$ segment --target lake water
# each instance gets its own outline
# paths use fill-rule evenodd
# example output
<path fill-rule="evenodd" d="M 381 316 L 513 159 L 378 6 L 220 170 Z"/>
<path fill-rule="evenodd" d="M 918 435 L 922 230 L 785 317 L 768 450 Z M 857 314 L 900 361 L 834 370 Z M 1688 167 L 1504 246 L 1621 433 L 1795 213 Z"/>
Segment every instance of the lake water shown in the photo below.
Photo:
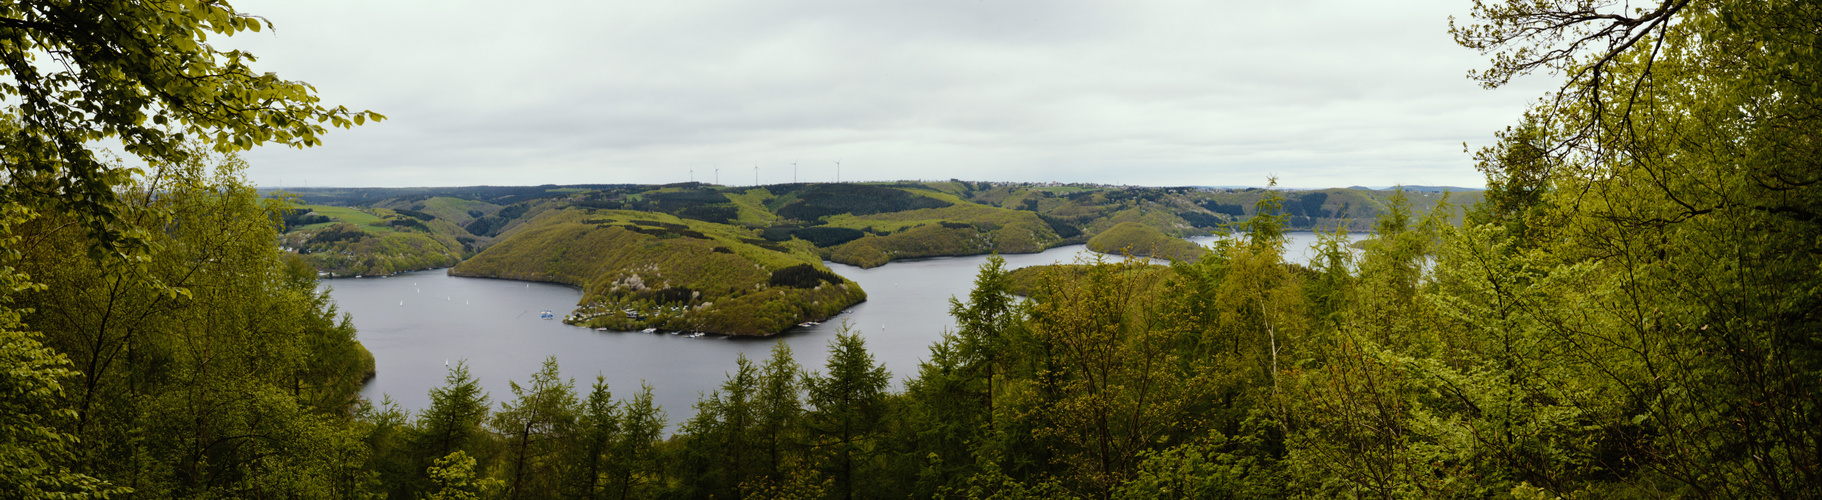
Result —
<path fill-rule="evenodd" d="M 955 327 L 947 313 L 949 297 L 965 297 L 987 255 L 898 261 L 871 270 L 828 262 L 831 270 L 858 283 L 868 292 L 869 300 L 820 325 L 793 329 L 771 338 L 704 337 L 591 330 L 539 318 L 546 309 L 560 317 L 574 308 L 581 296 L 580 290 L 562 285 L 448 276 L 446 269 L 407 273 L 384 278 L 343 279 L 324 281 L 341 312 L 351 314 L 359 339 L 375 356 L 377 375 L 362 393 L 376 402 L 387 395 L 408 411 L 428 407 L 428 391 L 443 384 L 447 364 L 463 361 L 496 403 L 512 399 L 509 381 L 527 381 L 547 356 L 556 356 L 565 377 L 573 378 L 584 396 L 597 374 L 604 377 L 617 398 L 629 398 L 644 382 L 653 386 L 654 400 L 666 410 L 672 430 L 691 415 L 698 396 L 717 389 L 741 353 L 761 364 L 775 342 L 783 341 L 795 351 L 797 361 L 809 370 L 820 370 L 827 358 L 827 345 L 843 322 L 864 335 L 869 352 L 892 373 L 896 386 L 915 374 L 919 362 L 944 331 Z M 1031 254 L 1004 255 L 1010 269 L 1093 257 L 1081 244 Z M 1306 262 L 1314 233 L 1293 233 L 1286 260 Z M 1204 246 L 1215 237 L 1191 238 Z"/>

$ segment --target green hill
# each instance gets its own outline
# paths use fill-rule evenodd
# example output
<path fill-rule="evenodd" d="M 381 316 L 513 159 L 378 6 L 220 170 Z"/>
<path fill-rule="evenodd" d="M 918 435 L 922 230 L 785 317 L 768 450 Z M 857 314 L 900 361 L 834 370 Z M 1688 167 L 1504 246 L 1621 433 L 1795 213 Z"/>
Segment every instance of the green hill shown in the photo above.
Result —
<path fill-rule="evenodd" d="M 868 268 L 910 258 L 1034 252 L 1065 244 L 1086 243 L 1095 251 L 1182 260 L 1196 258 L 1203 251 L 1182 237 L 1203 234 L 1257 215 L 1255 202 L 1274 191 L 1284 197 L 1281 212 L 1289 229 L 1324 228 L 1346 223 L 1356 230 L 1367 230 L 1383 210 L 1391 191 L 1336 189 L 1310 191 L 968 182 L 788 184 L 738 188 L 703 184 L 413 188 L 319 188 L 288 194 L 308 204 L 286 215 L 281 243 L 321 272 L 337 275 L 376 275 L 456 265 L 455 274 L 565 283 L 583 288 L 586 296 L 569 321 L 594 327 L 621 329 L 658 328 L 740 334 L 772 334 L 799 322 L 826 318 L 866 298 L 858 286 L 822 268 L 823 259 Z M 1436 205 L 1445 195 L 1435 192 L 1406 193 L 1419 211 Z M 1473 202 L 1479 193 L 1453 193 L 1455 203 Z"/>
<path fill-rule="evenodd" d="M 1199 257 L 1205 249 L 1190 241 L 1168 235 L 1154 227 L 1134 221 L 1120 223 L 1098 234 L 1089 240 L 1087 244 L 1088 248 L 1097 252 L 1111 254 L 1129 253 L 1134 256 L 1151 257 L 1173 260 L 1193 260 Z"/>
<path fill-rule="evenodd" d="M 833 248 L 829 253 L 829 260 L 862 267 L 875 267 L 896 259 L 942 256 L 975 255 L 989 253 L 1033 253 L 1061 244 L 1065 241 L 1036 213 L 987 206 L 965 201 L 948 194 L 924 191 L 923 197 L 944 202 L 946 206 L 864 215 L 844 214 L 825 217 L 826 226 L 861 230 L 865 236 Z"/>
<path fill-rule="evenodd" d="M 406 271 L 452 266 L 472 253 L 474 238 L 452 222 L 422 213 L 411 213 L 382 208 L 361 209 L 323 206 L 303 206 L 286 215 L 287 231 L 280 235 L 280 243 L 283 248 L 297 253 L 318 272 L 334 276 L 383 275 Z"/>
<path fill-rule="evenodd" d="M 1138 223 L 1173 238 L 1206 234 L 1256 215 L 1256 203 L 1269 193 L 1279 193 L 1287 230 L 1326 229 L 1345 224 L 1355 231 L 1368 231 L 1383 211 L 1391 191 L 1356 188 L 1293 191 L 1250 188 L 1148 187 L 950 181 L 942 182 L 853 183 L 843 184 L 801 183 L 738 188 L 695 183 L 659 185 L 607 185 L 421 188 L 317 188 L 293 192 L 325 218 L 292 221 L 285 240 L 297 247 L 334 222 L 349 222 L 373 238 L 373 243 L 321 249 L 340 253 L 310 259 L 322 272 L 384 273 L 452 263 L 510 237 L 546 211 L 568 208 L 633 211 L 724 225 L 744 238 L 756 237 L 775 243 L 803 240 L 823 259 L 864 267 L 879 266 L 898 259 L 1000 253 L 1029 253 L 1065 244 L 1082 243 L 1127 223 Z M 1429 210 L 1443 198 L 1441 190 L 1406 191 L 1417 211 Z M 415 220 L 422 237 L 391 237 L 402 224 L 415 230 L 413 220 L 375 225 L 391 215 Z M 1449 193 L 1451 204 L 1460 205 L 1478 200 L 1479 192 Z M 1115 249 L 1140 241 L 1119 233 L 1120 246 L 1102 246 Z"/>
<path fill-rule="evenodd" d="M 804 321 L 823 320 L 867 298 L 858 285 L 826 270 L 812 246 L 802 241 L 773 242 L 752 237 L 746 229 L 652 212 L 574 208 L 546 210 L 476 256 L 454 267 L 450 274 L 560 283 L 581 287 L 585 296 L 565 321 L 590 327 L 630 330 L 652 328 L 744 335 L 771 335 Z"/>

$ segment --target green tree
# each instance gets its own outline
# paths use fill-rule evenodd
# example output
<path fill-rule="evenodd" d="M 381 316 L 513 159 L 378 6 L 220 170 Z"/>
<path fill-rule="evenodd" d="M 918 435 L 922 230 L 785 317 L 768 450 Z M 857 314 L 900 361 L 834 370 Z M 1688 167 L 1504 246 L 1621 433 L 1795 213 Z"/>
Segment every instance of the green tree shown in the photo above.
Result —
<path fill-rule="evenodd" d="M 952 297 L 950 301 L 950 314 L 958 323 L 959 355 L 963 356 L 962 361 L 968 371 L 984 371 L 986 394 L 982 397 L 969 399 L 982 401 L 985 405 L 984 415 L 988 416 L 991 425 L 993 395 L 992 388 L 996 375 L 1004 370 L 1001 359 L 1008 347 L 1012 330 L 1022 323 L 1023 312 L 1011 290 L 1004 259 L 994 253 L 980 267 L 966 303 Z"/>
<path fill-rule="evenodd" d="M 770 355 L 761 369 L 761 384 L 755 404 L 756 432 L 755 442 L 763 461 L 759 475 L 771 478 L 776 481 L 784 481 L 790 468 L 801 462 L 801 444 L 799 418 L 802 413 L 802 386 L 800 365 L 795 361 L 791 348 L 780 340 L 773 345 Z"/>
<path fill-rule="evenodd" d="M 428 500 L 478 500 L 500 487 L 501 483 L 498 479 L 481 477 L 476 470 L 476 460 L 459 450 L 437 459 L 427 470 L 435 491 L 424 497 Z"/>
<path fill-rule="evenodd" d="M 494 413 L 489 423 L 494 432 L 503 437 L 505 450 L 502 466 L 506 470 L 505 492 L 506 498 L 556 498 L 559 492 L 559 465 L 557 461 L 563 452 L 572 446 L 576 431 L 577 403 L 572 382 L 562 379 L 555 357 L 550 355 L 544 362 L 539 372 L 533 374 L 529 388 L 522 387 L 516 382 L 510 383 L 515 399 Z"/>
<path fill-rule="evenodd" d="M 656 446 L 665 427 L 665 416 L 662 409 L 653 404 L 650 385 L 645 385 L 631 402 L 623 403 L 620 440 L 616 441 L 611 470 L 615 496 L 619 500 L 650 497 L 661 478 L 661 471 Z"/>
<path fill-rule="evenodd" d="M 845 326 L 829 344 L 830 353 L 827 363 L 828 375 L 812 374 L 805 380 L 811 409 L 805 421 L 817 439 L 817 448 L 822 455 L 834 487 L 832 494 L 838 498 L 853 499 L 857 492 L 865 492 L 865 464 L 875 451 L 877 443 L 871 440 L 887 411 L 885 395 L 890 378 L 883 365 L 876 363 L 866 350 L 864 340 L 857 335 L 848 332 Z"/>
<path fill-rule="evenodd" d="M 1030 432 L 1048 449 L 1064 483 L 1076 496 L 1106 498 L 1128 478 L 1141 452 L 1176 435 L 1201 391 L 1209 387 L 1204 377 L 1182 362 L 1178 348 L 1190 333 L 1187 323 L 1172 321 L 1166 301 L 1164 269 L 1134 258 L 1118 263 L 1097 262 L 1080 267 L 1080 275 L 1052 274 L 1034 294 L 1027 324 L 1038 350 L 1050 359 L 1030 384 L 1037 397 L 1020 403 L 1022 413 L 1038 415 Z"/>
<path fill-rule="evenodd" d="M 114 493 L 131 493 L 130 489 L 118 488 L 93 477 L 71 471 L 66 467 L 73 446 L 81 446 L 79 439 L 62 428 L 63 422 L 75 418 L 75 412 L 66 405 L 63 383 L 75 376 L 67 357 L 41 344 L 35 334 L 18 331 L 20 314 L 9 307 L 12 293 L 39 287 L 11 267 L 0 265 L 0 368 L 0 417 L 0 489 L 17 498 L 34 499 L 57 498 L 102 498 Z M 8 248 L 18 240 L 11 233 L 11 226 L 30 217 L 30 212 L 18 206 L 0 207 L 0 246 Z"/>
<path fill-rule="evenodd" d="M 974 454 L 985 438 L 990 438 L 986 380 L 981 373 L 970 371 L 959 346 L 963 342 L 954 335 L 945 334 L 942 340 L 931 346 L 929 355 L 919 366 L 918 376 L 907 382 L 894 436 L 890 441 L 904 449 L 896 450 L 914 462 L 906 467 L 916 469 L 909 474 L 916 476 L 913 496 L 932 497 L 944 488 L 957 489 L 964 487 L 964 482 L 975 473 Z"/>
<path fill-rule="evenodd" d="M 681 481 L 692 496 L 730 498 L 739 497 L 743 487 L 757 471 L 754 441 L 762 432 L 756 425 L 756 404 L 760 382 L 758 368 L 741 353 L 737 359 L 736 370 L 728 375 L 721 389 L 702 398 L 696 405 L 696 415 L 685 425 L 681 463 L 677 468 Z"/>
<path fill-rule="evenodd" d="M 429 390 L 430 406 L 417 416 L 410 445 L 414 462 L 427 467 L 434 461 L 460 451 L 469 459 L 481 462 L 481 470 L 486 470 L 485 454 L 488 436 L 481 425 L 487 420 L 490 408 L 489 397 L 469 373 L 464 359 L 450 367 L 443 386 Z M 393 485 L 395 494 L 401 496 L 411 496 L 429 486 L 422 478 L 407 484 Z"/>
<path fill-rule="evenodd" d="M 12 203 L 46 203 L 66 212 L 93 236 L 96 250 L 130 250 L 128 243 L 149 235 L 124 221 L 115 204 L 119 187 L 130 183 L 131 170 L 107 163 L 90 147 L 100 140 L 120 140 L 126 152 L 154 165 L 184 163 L 195 154 L 185 142 L 201 139 L 223 154 L 271 142 L 297 147 L 317 145 L 326 124 L 344 128 L 384 116 L 322 105 L 310 85 L 253 70 L 254 55 L 208 42 L 209 35 L 229 35 L 272 26 L 267 20 L 234 9 L 226 2 L 68 2 L 31 0 L 0 4 L 0 77 L 0 101 L 16 103 L 0 114 L 0 165 L 9 181 L 0 187 L 0 198 Z"/>
<path fill-rule="evenodd" d="M 613 468 L 614 449 L 622 434 L 621 405 L 613 400 L 604 377 L 598 376 L 578 416 L 576 441 L 570 449 L 570 455 L 560 462 L 566 465 L 569 495 L 577 498 L 598 499 L 611 498 L 610 493 L 617 492 L 606 483 L 612 479 L 610 472 Z"/>
<path fill-rule="evenodd" d="M 40 204 L 38 219 L 15 227 L 16 234 L 30 235 L 33 245 L 9 246 L 11 262 L 46 286 L 12 294 L 11 299 L 32 312 L 23 319 L 44 335 L 44 344 L 66 355 L 80 372 L 66 389 L 75 417 L 65 430 L 85 442 L 65 465 L 78 472 L 133 487 L 143 495 L 178 496 L 208 492 L 230 495 L 259 491 L 277 494 L 359 496 L 362 492 L 336 489 L 363 485 L 335 479 L 357 474 L 366 455 L 347 416 L 362 374 L 371 366 L 346 324 L 338 324 L 307 268 L 289 265 L 274 248 L 276 200 L 262 199 L 240 176 L 246 165 L 233 156 L 212 156 L 198 146 L 181 164 L 152 165 L 142 180 L 121 188 L 120 212 L 150 250 L 135 259 L 70 259 L 93 245 L 77 216 Z M 335 366 L 353 373 L 322 369 Z"/>
<path fill-rule="evenodd" d="M 1487 209 L 1495 216 L 1453 238 L 1437 268 L 1441 310 L 1459 325 L 1461 356 L 1433 370 L 1429 386 L 1455 385 L 1459 409 L 1434 409 L 1463 423 L 1436 430 L 1471 437 L 1517 486 L 1560 495 L 1807 497 L 1822 495 L 1822 388 L 1822 357 L 1811 340 L 1822 304 L 1822 227 L 1816 119 L 1822 115 L 1821 33 L 1822 7 L 1802 1 L 1671 0 L 1628 6 L 1561 1 L 1480 3 L 1473 23 L 1454 29 L 1458 42 L 1494 56 L 1490 68 L 1475 75 L 1490 87 L 1541 69 L 1565 76 L 1561 88 L 1539 101 L 1518 130 L 1481 155 L 1502 192 L 1537 197 Z M 1535 415 L 1545 426 L 1532 429 L 1522 418 Z M 1512 227 L 1521 207 L 1527 227 Z"/>

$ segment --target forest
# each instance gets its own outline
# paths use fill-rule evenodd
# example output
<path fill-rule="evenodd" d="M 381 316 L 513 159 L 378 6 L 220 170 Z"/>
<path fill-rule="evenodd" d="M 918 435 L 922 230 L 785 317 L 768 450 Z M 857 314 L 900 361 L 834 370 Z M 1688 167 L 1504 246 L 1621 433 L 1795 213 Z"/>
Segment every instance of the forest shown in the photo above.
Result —
<path fill-rule="evenodd" d="M 239 152 L 261 145 L 317 146 L 330 127 L 351 128 L 384 116 L 320 103 L 313 87 L 249 69 L 250 58 L 199 41 L 271 26 L 222 2 L 0 3 L 0 176 L 0 498 L 1007 498 L 1822 498 L 1822 139 L 1822 5 L 1805 1 L 1664 0 L 1627 8 L 1572 1 L 1482 1 L 1451 33 L 1492 61 L 1472 77 L 1493 88 L 1524 74 L 1549 73 L 1562 84 L 1475 155 L 1489 190 L 1461 209 L 1423 210 L 1395 191 L 1358 249 L 1345 243 L 1345 224 L 1326 234 L 1309 266 L 1285 263 L 1285 232 L 1294 216 L 1281 192 L 1260 189 L 1226 237 L 1192 261 L 1097 261 L 1016 276 L 992 259 L 950 310 L 957 323 L 901 388 L 869 354 L 863 335 L 837 335 L 825 366 L 801 366 L 781 343 L 762 360 L 740 359 L 721 387 L 689 409 L 654 407 L 648 389 L 574 381 L 552 360 L 506 394 L 486 394 L 458 362 L 421 412 L 357 396 L 374 362 L 322 291 L 309 261 L 280 247 L 282 232 L 302 214 L 248 185 Z M 121 140 L 135 167 L 90 148 L 99 139 Z M 785 273 L 781 287 L 827 280 L 813 267 Z M 452 212 L 402 206 L 405 219 L 446 222 Z"/>

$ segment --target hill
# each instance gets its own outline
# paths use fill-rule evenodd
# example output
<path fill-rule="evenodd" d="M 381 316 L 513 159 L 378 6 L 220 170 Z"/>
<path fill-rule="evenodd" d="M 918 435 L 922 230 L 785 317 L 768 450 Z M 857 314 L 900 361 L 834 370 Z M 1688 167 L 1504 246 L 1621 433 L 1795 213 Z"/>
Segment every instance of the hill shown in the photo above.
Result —
<path fill-rule="evenodd" d="M 1167 235 L 1155 228 L 1135 221 L 1121 223 L 1098 234 L 1087 242 L 1088 248 L 1097 252 L 1109 254 L 1128 254 L 1141 257 L 1151 257 L 1172 260 L 1194 260 L 1200 257 L 1205 249 L 1194 243 L 1184 239 Z"/>
<path fill-rule="evenodd" d="M 593 327 L 625 330 L 655 328 L 749 335 L 772 334 L 799 322 L 824 319 L 866 298 L 858 286 L 822 267 L 823 259 L 868 268 L 903 259 L 1000 253 L 1030 253 L 1065 244 L 1087 243 L 1097 251 L 1176 259 L 1194 259 L 1202 250 L 1180 238 L 1208 233 L 1256 215 L 1258 201 L 1269 193 L 1280 194 L 1288 229 L 1324 229 L 1347 223 L 1353 230 L 1368 230 L 1381 212 L 1392 192 L 1356 189 L 1297 191 L 972 182 L 955 180 L 945 182 L 807 183 L 738 188 L 697 183 L 658 185 L 607 184 L 563 186 L 416 188 L 325 188 L 294 190 L 284 195 L 303 203 L 285 217 L 282 245 L 329 276 L 376 275 L 455 265 L 454 274 L 564 283 L 582 288 L 586 295 L 568 321 Z M 1447 197 L 1457 203 L 1474 201 L 1479 193 L 1407 193 L 1415 209 L 1425 210 Z"/>
<path fill-rule="evenodd" d="M 451 269 L 451 275 L 552 282 L 578 286 L 585 292 L 578 308 L 564 319 L 571 324 L 620 330 L 652 328 L 744 335 L 771 335 L 802 322 L 824 320 L 867 297 L 858 285 L 827 270 L 810 244 L 804 241 L 774 242 L 751 237 L 741 228 L 651 212 L 570 207 L 543 212 L 491 247 Z"/>
<path fill-rule="evenodd" d="M 463 229 L 449 221 L 422 213 L 403 212 L 382 208 L 361 209 L 323 206 L 302 206 L 284 215 L 285 231 L 280 237 L 280 247 L 298 254 L 317 271 L 332 276 L 383 275 L 412 270 L 451 266 L 470 255 L 473 238 Z"/>

